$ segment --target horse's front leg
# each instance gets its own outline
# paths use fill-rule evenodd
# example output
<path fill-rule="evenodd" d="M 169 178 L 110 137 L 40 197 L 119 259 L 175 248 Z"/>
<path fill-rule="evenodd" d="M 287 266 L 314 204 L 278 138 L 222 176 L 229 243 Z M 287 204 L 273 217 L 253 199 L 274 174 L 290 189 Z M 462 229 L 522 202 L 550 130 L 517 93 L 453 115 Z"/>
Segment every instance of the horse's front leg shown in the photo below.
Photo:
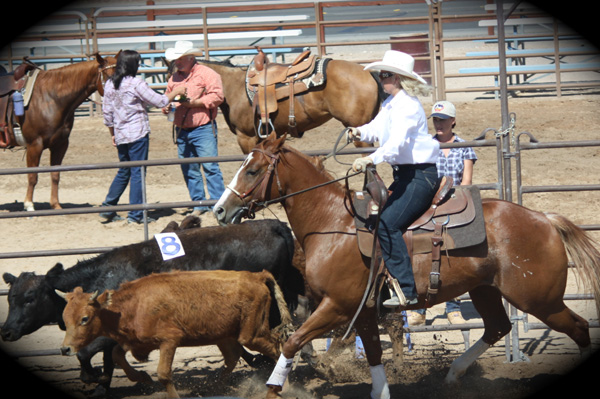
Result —
<path fill-rule="evenodd" d="M 329 298 L 324 298 L 316 309 L 295 333 L 290 336 L 284 345 L 280 356 L 275 368 L 267 382 L 268 390 L 266 398 L 273 399 L 279 397 L 292 365 L 294 355 L 306 344 L 315 338 L 319 337 L 341 325 L 348 322 L 349 318 L 341 312 L 338 306 Z"/>
<path fill-rule="evenodd" d="M 43 144 L 41 140 L 37 140 L 31 143 L 28 143 L 26 153 L 26 159 L 27 167 L 35 167 L 39 166 L 41 156 L 43 149 Z M 38 173 L 28 173 L 28 185 L 26 194 L 24 202 L 24 209 L 27 211 L 35 211 L 33 200 L 33 196 L 35 187 L 38 181 Z"/>
<path fill-rule="evenodd" d="M 365 308 L 358 317 L 355 324 L 356 330 L 361 338 L 370 369 L 372 381 L 371 399 L 390 399 L 390 394 L 387 379 L 382 361 L 382 351 L 376 312 L 373 307 L 372 309 Z"/>
<path fill-rule="evenodd" d="M 52 166 L 61 165 L 67 150 L 69 142 L 68 139 L 63 140 L 50 150 L 50 161 Z M 59 172 L 51 172 L 51 188 L 50 205 L 52 209 L 62 209 L 59 201 L 58 190 L 59 190 L 60 174 Z"/>

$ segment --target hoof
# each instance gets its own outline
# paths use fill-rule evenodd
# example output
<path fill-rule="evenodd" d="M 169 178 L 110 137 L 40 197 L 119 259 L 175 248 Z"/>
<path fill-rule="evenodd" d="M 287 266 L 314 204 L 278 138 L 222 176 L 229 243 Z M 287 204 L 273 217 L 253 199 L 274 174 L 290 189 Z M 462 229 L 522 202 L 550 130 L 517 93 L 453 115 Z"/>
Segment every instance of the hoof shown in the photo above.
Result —
<path fill-rule="evenodd" d="M 267 396 L 266 394 L 266 399 L 274 399 L 281 398 L 280 392 L 282 391 L 282 387 L 279 386 L 267 385 L 268 389 Z"/>
<path fill-rule="evenodd" d="M 108 392 L 106 388 L 107 387 L 101 386 L 103 385 L 98 385 L 90 396 L 90 398 L 102 398 L 106 397 Z"/>

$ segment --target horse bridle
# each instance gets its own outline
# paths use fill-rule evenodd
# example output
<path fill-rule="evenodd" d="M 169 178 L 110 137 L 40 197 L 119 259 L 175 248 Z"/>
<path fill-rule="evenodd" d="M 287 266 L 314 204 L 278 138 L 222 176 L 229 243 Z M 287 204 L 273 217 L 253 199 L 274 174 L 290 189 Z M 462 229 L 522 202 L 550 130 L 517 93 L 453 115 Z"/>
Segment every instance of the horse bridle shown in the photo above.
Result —
<path fill-rule="evenodd" d="M 258 152 L 270 159 L 267 170 L 259 180 L 249 189 L 242 193 L 239 192 L 229 185 L 227 185 L 227 189 L 234 193 L 243 203 L 243 207 L 238 214 L 240 218 L 245 211 L 245 216 L 250 219 L 254 218 L 256 210 L 267 206 L 273 203 L 279 202 L 283 203 L 284 199 L 331 184 L 344 180 L 364 172 L 347 173 L 346 176 L 339 178 L 320 184 L 292 193 L 285 195 L 280 181 L 277 169 L 277 163 L 281 160 L 279 152 L 273 153 L 260 148 L 255 148 L 249 153 Z M 280 197 L 261 201 L 253 199 L 248 202 L 246 198 L 252 194 L 256 189 L 260 187 L 261 193 L 261 198 L 266 198 L 266 191 L 274 171 Z"/>
<path fill-rule="evenodd" d="M 255 148 L 249 153 L 257 152 L 262 154 L 270 160 L 266 171 L 259 180 L 256 181 L 254 185 L 244 192 L 242 194 L 228 184 L 227 189 L 234 193 L 243 203 L 243 207 L 242 208 L 246 210 L 246 216 L 253 220 L 255 211 L 260 208 L 264 207 L 273 202 L 279 202 L 287 197 L 283 195 L 283 191 L 277 169 L 277 165 L 280 160 L 280 154 L 278 153 L 274 154 L 271 152 L 259 148 Z M 274 200 L 266 200 L 266 193 L 273 171 L 275 175 L 280 197 Z M 246 199 L 258 188 L 260 188 L 260 198 L 265 198 L 262 202 L 252 198 L 248 203 Z"/>
<path fill-rule="evenodd" d="M 98 75 L 96 81 L 96 86 L 99 92 L 100 89 L 98 88 L 102 87 L 103 88 L 106 82 L 105 75 L 106 71 L 109 69 L 116 68 L 116 64 L 111 64 L 113 65 L 109 65 L 102 67 L 98 66 Z"/>

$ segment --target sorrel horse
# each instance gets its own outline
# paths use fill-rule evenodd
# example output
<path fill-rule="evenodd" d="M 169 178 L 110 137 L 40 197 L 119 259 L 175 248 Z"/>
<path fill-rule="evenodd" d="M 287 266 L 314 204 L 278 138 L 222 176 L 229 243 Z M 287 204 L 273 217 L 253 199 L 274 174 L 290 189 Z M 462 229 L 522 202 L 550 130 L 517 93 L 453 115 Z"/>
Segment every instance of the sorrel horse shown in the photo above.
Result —
<path fill-rule="evenodd" d="M 26 142 L 26 161 L 28 167 L 35 167 L 39 166 L 42 153 L 47 147 L 50 151 L 50 166 L 61 165 L 69 144 L 69 136 L 73 127 L 76 108 L 87 98 L 97 90 L 103 96 L 103 82 L 114 73 L 113 68 L 116 63 L 116 57 L 109 57 L 103 58 L 97 53 L 94 60 L 81 62 L 48 71 L 40 71 L 36 81 L 32 97 L 29 105 L 25 112 L 24 120 L 21 126 L 23 136 Z M 34 211 L 33 195 L 38 179 L 37 173 L 28 173 L 28 186 L 24 204 L 25 211 Z M 54 209 L 61 209 L 58 194 L 58 189 L 60 177 L 59 172 L 51 172 L 51 189 L 50 206 Z"/>
<path fill-rule="evenodd" d="M 295 96 L 294 103 L 297 131 L 302 133 L 317 127 L 334 118 L 340 121 L 345 127 L 362 125 L 372 120 L 377 113 L 384 96 L 376 77 L 358 64 L 342 60 L 331 60 L 327 65 L 325 85 L 315 87 Z M 246 77 L 247 67 L 235 66 L 227 61 L 221 62 L 198 60 L 199 64 L 209 67 L 221 75 L 225 99 L 220 107 L 229 128 L 237 137 L 237 141 L 243 153 L 247 154 L 259 141 L 256 129 L 253 108 L 246 91 Z M 278 101 L 278 109 L 272 117 L 273 127 L 279 136 L 287 132 L 290 102 L 287 98 Z M 357 146 L 368 146 L 364 142 Z M 348 95 L 348 89 L 352 94 Z"/>
<path fill-rule="evenodd" d="M 596 300 L 596 306 L 600 308 L 600 253 L 586 233 L 562 216 L 536 212 L 510 202 L 494 199 L 483 199 L 483 210 L 487 240 L 477 246 L 459 250 L 450 250 L 448 256 L 442 256 L 441 277 L 443 281 L 435 302 L 427 302 L 426 295 L 431 267 L 431 254 L 414 255 L 413 266 L 420 301 L 411 308 L 430 307 L 468 292 L 476 309 L 484 321 L 485 329 L 482 338 L 452 363 L 445 381 L 454 383 L 478 357 L 511 330 L 511 323 L 503 306 L 502 297 L 522 311 L 533 315 L 553 329 L 566 334 L 576 342 L 585 354 L 591 350 L 588 322 L 568 308 L 562 300 L 567 281 L 568 258 L 572 260 L 583 280 L 591 284 Z M 269 380 L 267 398 L 277 398 L 289 371 L 285 365 L 303 345 L 337 327 L 347 325 L 356 313 L 367 284 L 369 263 L 358 249 L 354 220 L 348 204 L 352 194 L 339 183 L 329 185 L 332 179 L 315 160 L 284 144 L 284 140 L 272 134 L 250 153 L 214 208 L 214 212 L 219 222 L 225 224 L 236 220 L 250 208 L 261 209 L 266 201 L 281 202 L 286 212 L 290 225 L 306 256 L 306 281 L 319 307 L 284 345 L 281 358 L 272 376 L 278 382 L 271 385 Z M 372 377 L 371 398 L 389 398 L 389 389 L 382 363 L 382 353 L 377 325 L 376 307 L 364 307 L 356 319 L 355 327 L 363 342 Z M 284 195 L 289 197 L 278 201 Z"/>

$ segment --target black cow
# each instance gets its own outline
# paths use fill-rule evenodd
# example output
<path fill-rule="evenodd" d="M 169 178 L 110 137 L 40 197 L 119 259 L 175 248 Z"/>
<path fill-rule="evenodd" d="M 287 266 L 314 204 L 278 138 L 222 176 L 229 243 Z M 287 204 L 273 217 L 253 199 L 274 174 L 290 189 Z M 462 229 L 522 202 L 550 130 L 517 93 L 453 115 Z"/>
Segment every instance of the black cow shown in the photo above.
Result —
<path fill-rule="evenodd" d="M 283 291 L 285 299 L 291 309 L 296 307 L 299 295 L 304 294 L 304 283 L 301 273 L 293 266 L 294 250 L 294 238 L 286 224 L 277 220 L 255 220 L 236 225 L 196 228 L 181 230 L 170 224 L 162 231 L 175 231 L 185 251 L 185 256 L 164 261 L 157 240 L 153 239 L 117 248 L 87 260 L 80 261 L 74 266 L 65 270 L 59 262 L 44 276 L 25 271 L 16 277 L 9 273 L 3 275 L 4 281 L 10 285 L 8 297 L 9 313 L 1 332 L 2 340 L 14 341 L 50 323 L 58 323 L 61 329 L 66 329 L 61 316 L 66 303 L 54 291 L 70 292 L 79 285 L 87 292 L 117 289 L 122 282 L 134 280 L 146 275 L 174 270 L 245 270 L 255 272 L 265 269 L 272 273 Z M 100 338 L 77 355 L 81 365 L 81 379 L 85 382 L 100 382 L 95 394 L 102 394 L 109 388 L 114 366 L 111 355 L 115 342 L 106 338 Z M 104 372 L 100 376 L 91 368 L 90 358 L 100 351 L 104 351 Z M 253 364 L 253 357 L 247 352 L 243 357 L 249 364 Z"/>

